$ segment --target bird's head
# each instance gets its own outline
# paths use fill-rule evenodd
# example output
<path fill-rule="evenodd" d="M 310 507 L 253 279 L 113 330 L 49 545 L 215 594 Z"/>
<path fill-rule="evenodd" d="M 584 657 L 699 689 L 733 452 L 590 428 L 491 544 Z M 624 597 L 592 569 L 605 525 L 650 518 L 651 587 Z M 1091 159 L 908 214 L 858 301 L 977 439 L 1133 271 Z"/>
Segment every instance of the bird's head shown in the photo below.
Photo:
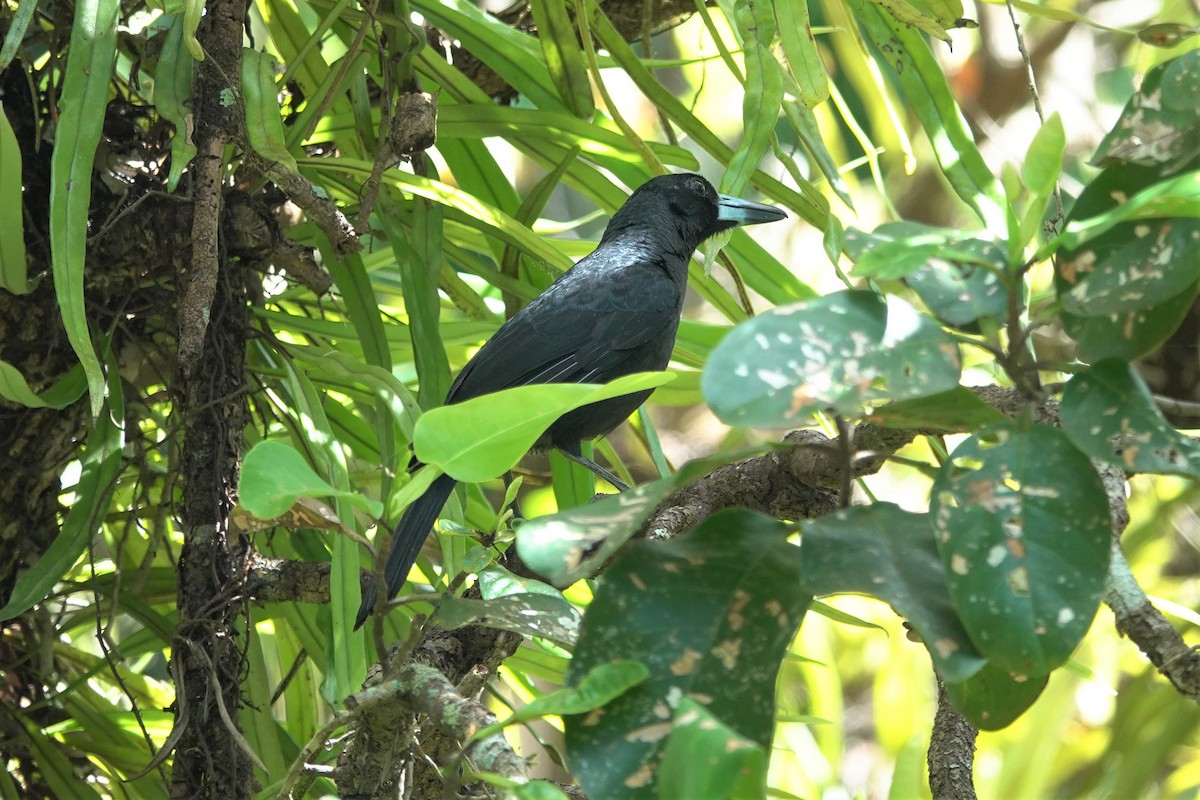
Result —
<path fill-rule="evenodd" d="M 661 233 L 669 233 L 680 238 L 689 253 L 711 236 L 740 225 L 770 222 L 785 218 L 787 214 L 774 207 L 719 194 L 705 178 L 696 174 L 679 174 L 655 177 L 640 186 L 614 215 L 605 233 L 605 240 L 622 231 L 637 228 L 648 228 Z"/>

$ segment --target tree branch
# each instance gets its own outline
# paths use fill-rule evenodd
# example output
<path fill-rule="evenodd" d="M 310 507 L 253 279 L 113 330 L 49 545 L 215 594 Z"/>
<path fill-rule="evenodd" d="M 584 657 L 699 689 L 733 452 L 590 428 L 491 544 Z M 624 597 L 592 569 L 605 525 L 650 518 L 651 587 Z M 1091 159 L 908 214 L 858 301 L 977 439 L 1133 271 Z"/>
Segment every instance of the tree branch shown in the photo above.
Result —
<path fill-rule="evenodd" d="M 930 745 L 927 754 L 930 788 L 934 800 L 975 800 L 976 794 L 973 784 L 973 761 L 977 730 L 952 707 L 943 682 L 937 679 L 937 705 Z"/>

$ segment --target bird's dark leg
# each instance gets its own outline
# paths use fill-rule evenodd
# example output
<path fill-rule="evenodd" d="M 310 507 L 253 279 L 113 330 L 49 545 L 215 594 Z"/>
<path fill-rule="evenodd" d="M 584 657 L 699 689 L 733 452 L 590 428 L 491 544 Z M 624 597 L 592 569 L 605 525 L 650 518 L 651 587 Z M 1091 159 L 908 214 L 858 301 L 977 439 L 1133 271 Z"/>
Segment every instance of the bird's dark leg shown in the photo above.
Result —
<path fill-rule="evenodd" d="M 621 492 L 628 491 L 631 487 L 616 476 L 590 459 L 587 458 L 580 453 L 573 452 L 564 448 L 559 448 L 561 453 L 570 460 L 584 467 L 597 476 L 607 481 Z"/>

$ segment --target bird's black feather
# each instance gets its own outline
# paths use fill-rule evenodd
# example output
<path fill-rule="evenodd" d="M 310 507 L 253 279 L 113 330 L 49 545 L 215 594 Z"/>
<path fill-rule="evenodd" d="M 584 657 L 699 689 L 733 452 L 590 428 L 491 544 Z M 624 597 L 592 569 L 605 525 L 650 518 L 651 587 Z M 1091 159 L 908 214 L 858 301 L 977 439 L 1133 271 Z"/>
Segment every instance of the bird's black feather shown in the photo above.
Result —
<path fill-rule="evenodd" d="M 447 405 L 516 386 L 541 383 L 605 383 L 630 373 L 664 370 L 670 360 L 686 290 L 688 261 L 696 248 L 705 238 L 735 225 L 774 221 L 785 215 L 773 208 L 718 195 L 711 185 L 697 174 L 656 177 L 639 188 L 611 219 L 597 249 L 575 265 L 497 331 L 459 373 L 446 398 Z M 443 475 L 403 515 L 393 534 L 385 571 L 388 599 L 394 596 L 403 584 L 437 516 L 456 483 Z M 647 391 L 590 404 L 561 416 L 539 440 L 538 447 L 553 447 L 579 456 L 581 442 L 606 434 L 628 417 L 651 393 Z M 361 626 L 376 604 L 374 583 L 366 587 L 355 627 Z M 421 466 L 414 458 L 409 470 Z"/>

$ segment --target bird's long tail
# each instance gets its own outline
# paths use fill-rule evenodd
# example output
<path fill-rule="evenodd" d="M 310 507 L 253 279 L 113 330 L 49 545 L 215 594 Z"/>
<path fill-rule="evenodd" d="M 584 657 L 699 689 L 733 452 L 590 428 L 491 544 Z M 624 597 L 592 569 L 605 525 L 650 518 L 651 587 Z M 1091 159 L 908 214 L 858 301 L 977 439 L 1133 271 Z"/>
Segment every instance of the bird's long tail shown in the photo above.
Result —
<path fill-rule="evenodd" d="M 388 600 L 394 597 L 403 585 L 436 519 L 456 485 L 456 481 L 448 475 L 442 474 L 432 483 L 425 493 L 408 507 L 393 532 L 385 569 Z M 376 589 L 373 580 L 365 588 L 354 628 L 358 629 L 372 612 L 376 601 Z"/>

